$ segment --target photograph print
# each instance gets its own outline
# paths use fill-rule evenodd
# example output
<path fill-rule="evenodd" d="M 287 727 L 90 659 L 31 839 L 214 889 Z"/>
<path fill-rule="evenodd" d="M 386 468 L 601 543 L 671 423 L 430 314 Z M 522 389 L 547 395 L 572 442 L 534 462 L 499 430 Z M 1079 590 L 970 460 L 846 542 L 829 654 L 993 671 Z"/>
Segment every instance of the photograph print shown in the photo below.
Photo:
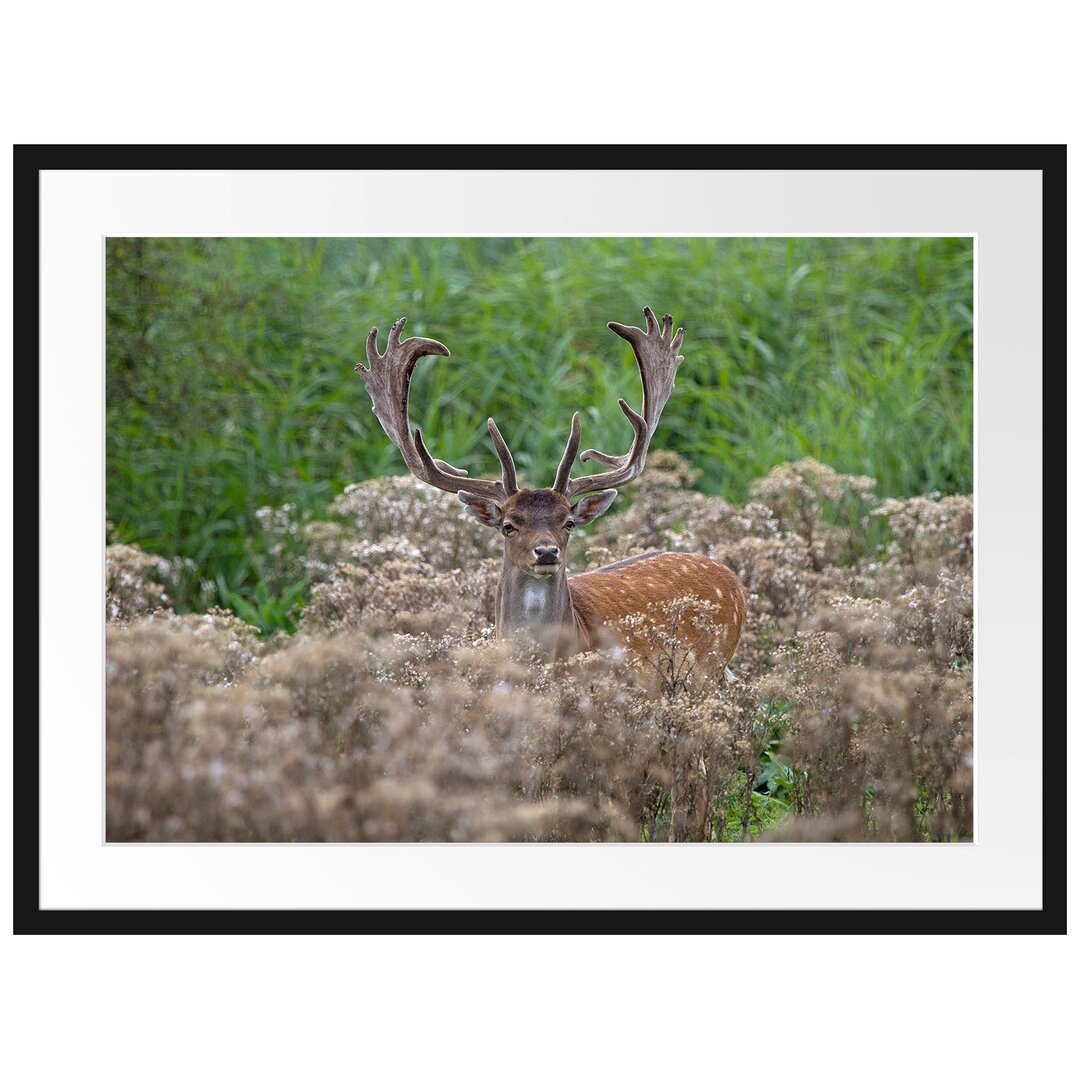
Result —
<path fill-rule="evenodd" d="M 105 837 L 107 843 L 972 842 L 974 838 L 973 237 L 857 236 L 118 237 L 106 238 Z"/>

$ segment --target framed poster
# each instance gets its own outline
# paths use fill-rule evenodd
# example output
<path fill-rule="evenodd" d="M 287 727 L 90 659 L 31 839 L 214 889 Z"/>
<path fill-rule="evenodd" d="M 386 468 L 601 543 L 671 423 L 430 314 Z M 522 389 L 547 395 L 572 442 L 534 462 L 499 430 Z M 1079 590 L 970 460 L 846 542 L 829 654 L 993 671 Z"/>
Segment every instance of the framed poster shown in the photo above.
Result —
<path fill-rule="evenodd" d="M 1051 930 L 1063 923 L 1063 898 L 1045 879 L 1056 788 L 1043 785 L 1042 640 L 1034 618 L 1018 634 L 1016 611 L 1041 612 L 1042 379 L 1038 344 L 1056 329 L 1043 315 L 1058 249 L 1046 241 L 1046 213 L 1063 202 L 1064 150 L 1051 147 L 693 148 L 694 169 L 617 170 L 578 148 L 469 148 L 468 168 L 369 170 L 372 148 L 305 148 L 305 170 L 284 168 L 276 148 L 20 148 L 16 156 L 22 256 L 40 255 L 40 294 L 28 276 L 20 331 L 40 357 L 40 743 L 21 730 L 19 807 L 21 928 L 155 928 L 163 917 L 197 929 L 339 929 L 358 911 L 446 911 L 445 930 L 498 910 L 577 914 L 576 927 L 619 926 L 642 910 L 738 911 L 748 933 L 789 917 L 800 931 L 871 928 L 888 911 L 893 929 L 960 932 Z M 566 657 L 543 654 L 559 626 L 573 631 Z M 559 498 L 514 499 L 516 482 Z M 1033 569 L 1015 574 L 1018 542 Z"/>

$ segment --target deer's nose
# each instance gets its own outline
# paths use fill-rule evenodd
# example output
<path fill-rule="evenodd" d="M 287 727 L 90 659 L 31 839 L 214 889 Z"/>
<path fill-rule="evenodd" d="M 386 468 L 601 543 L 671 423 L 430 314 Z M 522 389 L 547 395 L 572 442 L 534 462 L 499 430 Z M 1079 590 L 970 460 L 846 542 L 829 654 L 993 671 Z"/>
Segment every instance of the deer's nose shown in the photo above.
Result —
<path fill-rule="evenodd" d="M 537 545 L 533 550 L 538 563 L 543 564 L 551 564 L 558 562 L 559 549 L 557 545 Z"/>

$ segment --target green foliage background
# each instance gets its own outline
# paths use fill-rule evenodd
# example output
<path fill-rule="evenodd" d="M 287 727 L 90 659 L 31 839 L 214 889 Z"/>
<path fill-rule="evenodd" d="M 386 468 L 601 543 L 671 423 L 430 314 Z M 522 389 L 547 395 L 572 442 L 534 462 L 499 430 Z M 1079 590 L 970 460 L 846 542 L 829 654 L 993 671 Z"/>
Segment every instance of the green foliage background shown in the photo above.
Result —
<path fill-rule="evenodd" d="M 348 483 L 405 469 L 374 417 L 353 365 L 363 358 L 366 331 L 378 324 L 381 346 L 395 317 L 408 315 L 407 335 L 435 336 L 453 356 L 421 360 L 414 379 L 412 413 L 434 454 L 479 474 L 497 468 L 483 424 L 489 414 L 499 421 L 526 484 L 549 485 L 575 408 L 582 408 L 583 445 L 621 453 L 630 433 L 615 399 L 640 406 L 640 388 L 630 348 L 607 330 L 606 321 L 638 322 L 645 302 L 686 328 L 685 361 L 653 445 L 678 451 L 702 470 L 701 489 L 743 502 L 749 483 L 779 463 L 810 455 L 840 471 L 873 476 L 883 497 L 972 491 L 972 242 L 966 238 L 335 238 L 110 239 L 107 245 L 107 512 L 117 539 L 196 563 L 177 610 L 220 603 L 246 610 L 264 628 L 291 625 L 287 612 L 307 584 L 298 578 L 283 593 L 267 594 L 256 509 L 290 504 L 297 520 L 321 515 Z"/>

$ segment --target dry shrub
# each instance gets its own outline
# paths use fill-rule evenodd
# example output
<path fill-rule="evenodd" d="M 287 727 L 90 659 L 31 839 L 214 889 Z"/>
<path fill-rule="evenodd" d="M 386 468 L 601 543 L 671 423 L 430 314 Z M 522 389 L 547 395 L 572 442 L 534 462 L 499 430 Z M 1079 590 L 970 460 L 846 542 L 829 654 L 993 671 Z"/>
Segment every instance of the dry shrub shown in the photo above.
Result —
<path fill-rule="evenodd" d="M 831 839 L 866 840 L 971 840 L 972 832 L 973 715 L 971 667 L 940 662 L 951 653 L 947 634 L 921 650 L 906 643 L 904 620 L 895 618 L 896 610 L 881 601 L 858 601 L 820 611 L 816 630 L 800 635 L 785 654 L 784 674 L 775 688 L 792 700 L 794 723 L 784 741 L 784 752 L 791 760 L 798 814 L 825 820 L 819 831 Z M 768 833 L 772 840 L 812 834 L 815 829 L 802 823 Z"/>
<path fill-rule="evenodd" d="M 926 654 L 941 666 L 958 667 L 973 662 L 973 596 L 971 576 L 951 573 L 943 569 L 934 588 L 917 584 L 891 601 L 878 598 L 857 599 L 849 597 L 834 598 L 830 605 L 833 610 L 845 612 L 848 635 L 860 628 L 867 644 L 876 636 L 892 645 L 914 647 L 918 652 Z M 819 620 L 832 617 L 827 613 L 821 613 Z"/>
<path fill-rule="evenodd" d="M 637 833 L 635 797 L 647 766 L 648 750 L 633 727 L 620 723 L 615 710 L 600 708 L 593 670 L 541 663 L 507 643 L 457 649 L 430 665 L 426 684 L 414 692 L 410 708 L 399 711 L 381 730 L 375 752 L 380 764 L 378 781 L 363 795 L 362 805 L 370 840 L 442 839 L 457 840 L 593 840 L 633 838 Z"/>
<path fill-rule="evenodd" d="M 698 551 L 728 562 L 752 595 L 731 681 L 712 668 L 710 650 L 686 630 L 707 631 L 712 614 L 698 602 L 672 601 L 667 622 L 622 627 L 650 645 L 651 662 L 631 666 L 617 649 L 549 663 L 530 645 L 492 640 L 498 541 L 467 517 L 457 500 L 403 477 L 354 485 L 334 506 L 336 520 L 299 525 L 286 509 L 263 517 L 301 552 L 315 584 L 297 634 L 264 640 L 228 612 L 186 617 L 159 610 L 168 566 L 132 548 L 110 548 L 110 602 L 117 605 L 107 637 L 107 832 L 110 840 L 292 841 L 750 840 L 755 838 L 845 840 L 971 839 L 972 608 L 970 499 L 889 500 L 880 509 L 892 535 L 884 551 L 858 551 L 871 497 L 865 478 L 843 477 L 810 461 L 773 471 L 744 508 L 687 490 L 695 475 L 678 457 L 655 452 L 627 511 L 602 518 L 581 552 L 596 564 L 657 548 Z"/>
<path fill-rule="evenodd" d="M 681 527 L 686 518 L 688 501 L 705 498 L 691 490 L 701 473 L 676 453 L 664 450 L 654 450 L 649 454 L 647 467 L 632 488 L 620 492 L 620 499 L 630 503 L 618 513 L 609 513 L 589 529 L 589 543 L 619 552 L 617 558 L 629 557 L 622 552 L 629 547 L 645 549 L 671 546 L 668 539 Z"/>
<path fill-rule="evenodd" d="M 715 640 L 722 629 L 723 608 L 718 603 L 705 601 L 693 594 L 651 604 L 639 612 L 625 617 L 612 624 L 618 640 L 624 642 L 630 651 L 630 662 L 646 671 L 660 694 L 670 700 L 684 694 L 693 696 L 700 685 L 715 683 L 724 673 L 716 658 Z"/>
<path fill-rule="evenodd" d="M 106 547 L 106 590 L 105 607 L 106 619 L 110 621 L 126 622 L 160 608 L 171 608 L 173 603 L 168 590 L 176 591 L 184 567 L 181 560 L 171 560 L 148 554 L 136 545 L 122 544 L 111 544 Z"/>
<path fill-rule="evenodd" d="M 972 496 L 939 497 L 935 495 L 885 500 L 872 514 L 887 521 L 891 536 L 874 588 L 879 592 L 902 590 L 915 585 L 935 587 L 942 570 L 966 574 L 969 578 L 972 572 L 974 512 Z"/>
<path fill-rule="evenodd" d="M 401 631 L 454 626 L 474 636 L 493 620 L 500 560 L 497 541 L 470 518 L 454 495 L 434 490 L 410 476 L 381 478 L 350 486 L 330 507 L 335 520 L 308 523 L 304 528 L 305 548 L 303 560 L 308 575 L 315 583 L 299 624 L 305 633 L 350 631 L 365 628 L 374 617 Z"/>
<path fill-rule="evenodd" d="M 942 659 L 971 664 L 974 658 L 973 587 L 970 574 L 954 573 L 942 569 L 933 588 L 921 585 L 914 586 L 898 598 L 896 603 L 900 610 L 897 621 L 906 635 L 906 640 L 917 647 L 934 649 Z"/>
<path fill-rule="evenodd" d="M 692 549 L 703 553 L 720 546 L 736 543 L 748 538 L 771 539 L 778 537 L 781 531 L 778 520 L 768 506 L 759 502 L 751 502 L 744 506 L 736 506 L 717 496 L 701 496 L 688 504 L 685 528 L 681 538 L 682 542 Z"/>
<path fill-rule="evenodd" d="M 753 685 L 717 686 L 667 699 L 650 711 L 651 721 L 660 734 L 665 783 L 653 789 L 657 800 L 649 826 L 650 838 L 676 841 L 721 839 L 729 812 L 734 808 L 743 840 L 749 836 L 754 804 L 750 796 L 757 771 L 756 764 L 766 738 L 766 727 L 761 721 Z"/>
<path fill-rule="evenodd" d="M 973 546 L 973 500 L 971 496 L 950 496 L 943 498 L 936 495 L 902 499 L 888 499 L 872 512 L 887 519 L 893 538 L 890 555 L 908 565 L 914 565 L 924 560 L 945 562 L 951 565 L 965 565 L 970 562 Z"/>
<path fill-rule="evenodd" d="M 434 489 L 411 476 L 379 478 L 352 485 L 330 506 L 331 517 L 345 530 L 335 536 L 324 531 L 313 533 L 324 547 L 317 553 L 321 562 L 332 564 L 348 554 L 350 544 L 357 540 L 379 545 L 395 539 L 407 542 L 420 560 L 437 569 L 451 570 L 492 556 L 499 551 L 491 531 L 478 527 L 454 494 Z"/>
<path fill-rule="evenodd" d="M 739 507 L 718 496 L 707 496 L 690 489 L 700 473 L 672 451 L 655 451 L 649 456 L 647 469 L 635 483 L 629 508 L 603 517 L 585 533 L 583 562 L 591 568 L 656 549 L 686 551 L 709 555 L 717 547 L 737 542 L 747 537 L 774 538 L 780 534 L 779 523 L 770 509 L 758 501 Z"/>
<path fill-rule="evenodd" d="M 380 617 L 396 629 L 405 631 L 416 625 L 416 619 L 442 616 L 446 623 L 460 625 L 465 633 L 477 634 L 493 621 L 500 562 L 494 559 L 482 560 L 466 567 L 440 570 L 425 562 L 392 557 L 384 558 L 354 549 L 352 555 L 365 561 L 339 563 L 330 574 L 327 581 L 315 586 L 301 620 L 301 629 L 309 632 L 363 629 L 373 617 Z"/>
<path fill-rule="evenodd" d="M 302 561 L 306 541 L 298 508 L 292 502 L 278 506 L 261 506 L 254 513 L 256 535 L 249 535 L 245 544 L 250 560 L 257 571 L 260 582 L 270 594 L 283 592 L 295 581 L 298 562 Z"/>
<path fill-rule="evenodd" d="M 804 542 L 797 536 L 789 534 L 770 538 L 748 537 L 714 551 L 713 557 L 719 558 L 735 572 L 747 590 L 750 608 L 779 616 L 798 614 L 810 608 L 817 591 L 820 575 L 813 571 L 810 554 Z"/>
<path fill-rule="evenodd" d="M 193 560 L 179 557 L 170 559 L 147 553 L 137 545 L 115 543 L 106 545 L 106 583 L 105 612 L 107 621 L 123 624 L 154 612 L 174 610 L 174 595 L 180 594 L 196 575 L 197 567 Z M 213 582 L 201 582 L 198 591 L 204 602 L 208 602 L 214 592 Z M 107 537 L 111 537 L 116 529 L 107 522 Z"/>
<path fill-rule="evenodd" d="M 766 478 L 750 483 L 751 494 L 769 508 L 777 520 L 780 531 L 794 533 L 803 539 L 814 569 L 819 571 L 842 554 L 850 558 L 850 547 L 845 553 L 843 545 L 849 534 L 842 526 L 866 513 L 873 504 L 875 481 L 870 477 L 843 475 L 810 457 L 797 462 L 774 467 Z M 835 524 L 831 527 L 826 523 L 830 519 Z"/>
<path fill-rule="evenodd" d="M 706 838 L 716 833 L 715 802 L 733 788 L 735 759 L 747 763 L 754 753 L 740 729 L 740 710 L 723 698 L 724 683 L 684 680 L 658 697 L 654 685 L 616 657 L 599 653 L 551 663 L 516 643 L 378 630 L 280 639 L 280 647 L 254 647 L 228 620 L 202 634 L 176 617 L 170 621 L 147 619 L 109 632 L 107 833 L 111 840 L 627 840 L 641 837 Z"/>

